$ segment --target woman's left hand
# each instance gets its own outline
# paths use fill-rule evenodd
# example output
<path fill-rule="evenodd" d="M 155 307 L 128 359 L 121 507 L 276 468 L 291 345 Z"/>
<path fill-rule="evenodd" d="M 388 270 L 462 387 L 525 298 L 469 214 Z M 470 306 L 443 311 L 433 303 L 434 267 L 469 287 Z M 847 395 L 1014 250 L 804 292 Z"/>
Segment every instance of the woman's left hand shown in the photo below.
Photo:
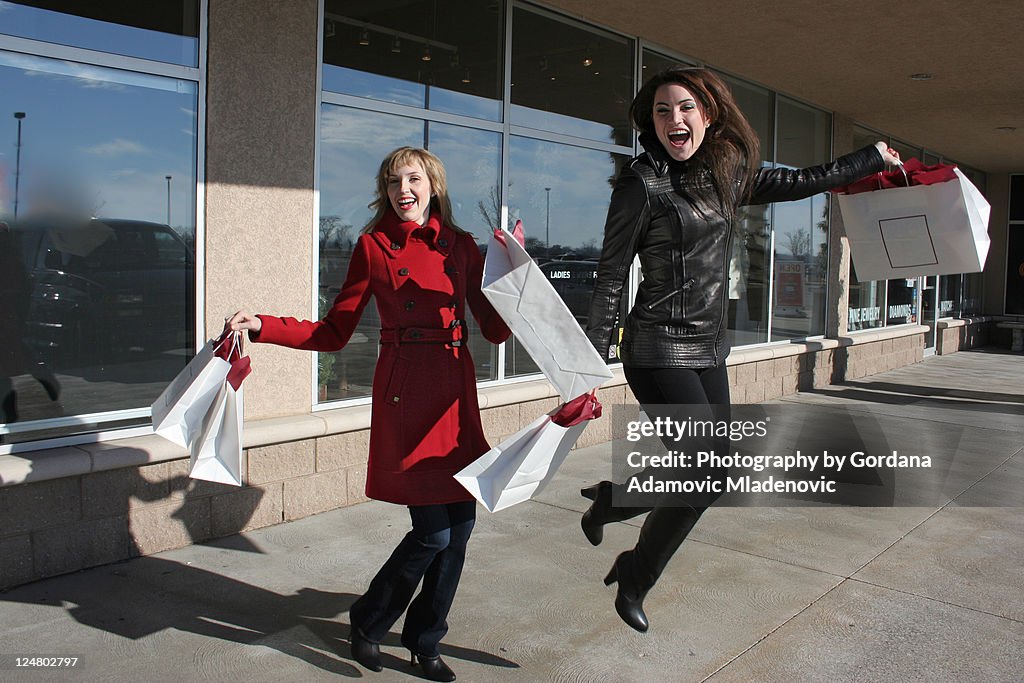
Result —
<path fill-rule="evenodd" d="M 886 164 L 896 166 L 902 165 L 899 154 L 897 151 L 890 147 L 883 141 L 878 141 L 875 144 L 883 159 Z"/>

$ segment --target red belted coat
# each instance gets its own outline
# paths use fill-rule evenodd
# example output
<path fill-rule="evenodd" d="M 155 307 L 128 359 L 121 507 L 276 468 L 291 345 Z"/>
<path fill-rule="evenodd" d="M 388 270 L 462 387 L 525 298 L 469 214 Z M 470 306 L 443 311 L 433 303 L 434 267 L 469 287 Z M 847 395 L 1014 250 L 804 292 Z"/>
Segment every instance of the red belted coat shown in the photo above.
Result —
<path fill-rule="evenodd" d="M 467 302 L 485 338 L 496 344 L 508 338 L 510 330 L 481 292 L 483 261 L 474 239 L 443 224 L 432 214 L 425 225 L 401 221 L 390 209 L 377 227 L 357 240 L 344 285 L 324 319 L 317 322 L 261 315 L 262 329 L 252 340 L 301 349 L 330 352 L 345 346 L 372 294 L 375 298 L 381 322 L 381 349 L 373 379 L 370 441 L 366 493 L 371 498 L 406 505 L 440 504 L 474 499 L 452 476 L 489 449 L 480 420 L 474 364 L 465 340 L 464 316 Z"/>

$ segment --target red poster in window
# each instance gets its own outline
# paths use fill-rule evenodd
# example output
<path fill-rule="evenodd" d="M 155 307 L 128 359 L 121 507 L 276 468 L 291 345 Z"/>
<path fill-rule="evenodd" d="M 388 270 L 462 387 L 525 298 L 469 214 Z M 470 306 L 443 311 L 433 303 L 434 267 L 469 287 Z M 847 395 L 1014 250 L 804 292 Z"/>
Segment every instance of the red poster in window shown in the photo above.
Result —
<path fill-rule="evenodd" d="M 776 290 L 776 306 L 799 307 L 803 305 L 804 296 L 803 263 L 778 263 L 777 267 Z"/>

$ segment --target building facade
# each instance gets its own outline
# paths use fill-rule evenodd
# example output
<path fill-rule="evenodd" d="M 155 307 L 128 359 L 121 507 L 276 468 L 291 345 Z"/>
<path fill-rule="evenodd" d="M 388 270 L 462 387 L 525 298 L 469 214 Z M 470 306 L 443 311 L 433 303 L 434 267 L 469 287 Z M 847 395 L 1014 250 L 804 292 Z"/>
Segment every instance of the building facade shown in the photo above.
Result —
<path fill-rule="evenodd" d="M 402 145 L 425 146 L 446 162 L 456 221 L 482 240 L 496 227 L 523 219 L 529 250 L 577 318 L 584 320 L 611 187 L 618 169 L 639 150 L 626 111 L 644 76 L 672 63 L 703 64 L 701 57 L 548 5 L 516 0 L 376 3 L 335 0 L 164 0 L 158 3 L 0 2 L 0 92 L 9 116 L 0 161 L 5 365 L 0 368 L 0 587 L 266 526 L 363 501 L 370 388 L 379 327 L 371 306 L 349 345 L 339 353 L 318 355 L 260 346 L 248 348 L 255 372 L 245 382 L 246 487 L 232 488 L 188 479 L 188 454 L 151 433 L 149 404 L 236 309 L 317 318 L 339 290 L 355 240 L 368 220 L 377 166 L 388 151 Z M 927 354 L 953 352 L 985 341 L 991 316 L 1024 313 L 1012 268 L 1024 242 L 1024 176 L 960 166 L 992 202 L 992 250 L 986 272 L 870 283 L 858 281 L 837 209 L 827 195 L 744 210 L 730 270 L 730 376 L 734 400 L 748 404 L 917 362 Z M 730 73 L 722 72 L 761 139 L 763 166 L 809 166 L 884 138 L 908 159 L 957 162 L 863 123 Z M 513 433 L 559 401 L 515 340 L 494 348 L 471 331 L 485 429 L 493 442 Z M 615 378 L 598 393 L 605 406 L 633 401 L 614 357 Z M 613 439 L 606 419 L 585 431 L 581 446 Z"/>

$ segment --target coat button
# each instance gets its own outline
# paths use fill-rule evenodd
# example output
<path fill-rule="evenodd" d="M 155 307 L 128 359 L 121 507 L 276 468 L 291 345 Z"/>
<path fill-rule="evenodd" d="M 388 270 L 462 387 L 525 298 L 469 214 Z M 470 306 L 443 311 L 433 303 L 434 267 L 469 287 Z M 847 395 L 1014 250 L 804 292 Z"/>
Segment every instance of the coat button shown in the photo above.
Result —
<path fill-rule="evenodd" d="M 415 306 L 415 302 L 416 301 L 410 300 L 405 303 L 405 310 L 413 310 Z"/>
<path fill-rule="evenodd" d="M 454 274 L 457 272 L 454 266 L 446 266 L 444 270 L 445 274 Z"/>
<path fill-rule="evenodd" d="M 403 268 L 399 269 L 398 274 L 401 276 L 405 276 L 409 274 L 409 269 L 407 268 Z"/>
<path fill-rule="evenodd" d="M 438 246 L 444 248 L 448 246 L 448 240 L 443 238 L 438 240 Z"/>
<path fill-rule="evenodd" d="M 456 308 L 457 306 L 457 301 L 453 300 L 451 301 L 450 301 L 448 305 L 452 308 Z"/>
<path fill-rule="evenodd" d="M 401 249 L 401 245 L 395 242 L 392 242 L 390 246 L 392 250 L 399 250 Z"/>
<path fill-rule="evenodd" d="M 400 401 L 400 397 L 396 395 L 392 397 L 392 401 L 393 403 L 397 403 Z"/>

